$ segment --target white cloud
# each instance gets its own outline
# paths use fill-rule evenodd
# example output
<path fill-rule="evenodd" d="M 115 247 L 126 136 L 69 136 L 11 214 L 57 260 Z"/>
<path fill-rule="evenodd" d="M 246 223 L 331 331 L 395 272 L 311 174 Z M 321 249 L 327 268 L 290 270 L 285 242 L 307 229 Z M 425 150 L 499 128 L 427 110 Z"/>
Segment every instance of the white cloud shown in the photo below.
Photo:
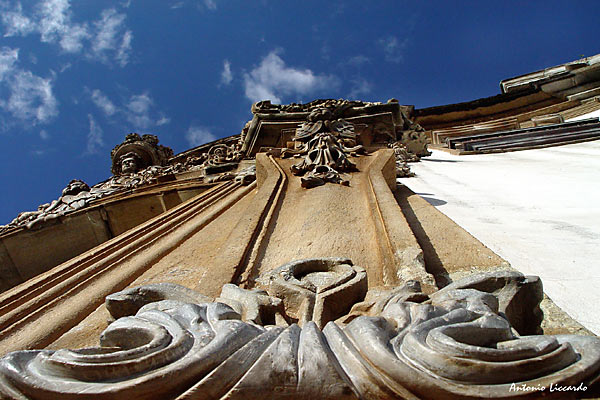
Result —
<path fill-rule="evenodd" d="M 96 89 L 92 91 L 91 98 L 94 104 L 98 107 L 108 116 L 112 116 L 116 112 L 116 108 L 113 102 L 105 95 L 100 91 L 100 90 Z"/>
<path fill-rule="evenodd" d="M 94 119 L 92 115 L 88 113 L 89 125 L 89 131 L 87 137 L 87 141 L 86 154 L 92 154 L 97 153 L 104 143 L 103 140 L 103 131 Z"/>
<path fill-rule="evenodd" d="M 17 3 L 11 8 L 5 3 L 0 3 L 0 11 L 2 11 L 2 22 L 5 27 L 5 36 L 25 36 L 32 33 L 39 33 L 41 41 L 45 43 L 57 44 L 64 53 L 84 53 L 89 58 L 108 64 L 116 61 L 122 68 L 128 63 L 133 33 L 125 27 L 126 14 L 118 13 L 113 7 L 103 10 L 98 20 L 91 24 L 73 22 L 70 0 L 43 0 L 37 4 L 33 13 L 29 16 L 24 14 L 21 4 Z"/>
<path fill-rule="evenodd" d="M 38 8 L 36 26 L 41 36 L 41 42 L 58 43 L 63 51 L 70 53 L 75 53 L 81 51 L 83 45 L 82 41 L 89 37 L 88 28 L 86 24 L 76 24 L 71 21 L 71 14 L 69 0 L 45 0 L 39 4 Z"/>
<path fill-rule="evenodd" d="M 124 119 L 130 124 L 132 129 L 141 129 L 168 124 L 171 120 L 162 112 L 156 111 L 153 99 L 148 92 L 131 96 L 125 101 L 121 102 L 121 105 L 116 105 L 108 96 L 98 89 L 95 89 L 90 92 L 86 89 L 89 94 L 92 101 L 106 116 L 112 118 L 114 122 L 117 116 L 117 120 Z"/>
<path fill-rule="evenodd" d="M 143 93 L 143 94 L 131 96 L 126 106 L 125 113 L 126 119 L 136 128 L 147 128 L 155 124 L 154 120 L 149 116 L 150 109 L 153 105 L 153 101 L 147 93 Z"/>
<path fill-rule="evenodd" d="M 132 49 L 131 42 L 133 38 L 133 33 L 128 29 L 124 34 L 117 52 L 116 59 L 121 67 L 123 67 L 127 64 L 129 60 L 129 56 Z"/>
<path fill-rule="evenodd" d="M 62 73 L 71 68 L 72 66 L 72 64 L 71 63 L 67 63 L 63 65 L 62 65 L 59 70 L 60 73 Z"/>
<path fill-rule="evenodd" d="M 18 58 L 18 49 L 13 49 L 6 47 L 0 48 L 0 89 L 2 89 L 3 94 L 0 100 L 0 108 L 25 123 L 33 125 L 40 123 L 46 123 L 58 114 L 58 103 L 52 92 L 53 77 L 45 79 L 17 66 Z"/>
<path fill-rule="evenodd" d="M 359 99 L 363 95 L 369 94 L 372 90 L 372 84 L 363 78 L 351 80 L 352 86 L 351 92 L 346 96 L 350 99 Z"/>
<path fill-rule="evenodd" d="M 275 103 L 281 103 L 282 96 L 299 95 L 304 95 L 333 87 L 337 87 L 339 83 L 335 77 L 324 75 L 318 75 L 309 69 L 300 69 L 286 66 L 282 58 L 278 54 L 277 50 L 271 52 L 261 61 L 260 65 L 256 67 L 248 73 L 244 73 L 244 84 L 246 97 L 253 101 L 270 100 Z"/>
<path fill-rule="evenodd" d="M 161 126 L 170 123 L 170 118 L 166 117 L 165 115 L 161 113 L 160 115 L 161 115 L 160 119 L 157 120 L 156 123 L 157 126 Z"/>
<path fill-rule="evenodd" d="M 370 63 L 371 61 L 369 58 L 363 55 L 356 55 L 358 56 L 354 56 L 349 59 L 348 58 L 347 64 L 357 67 L 367 63 Z"/>
<path fill-rule="evenodd" d="M 131 31 L 125 29 L 125 23 L 126 16 L 117 12 L 114 8 L 102 10 L 101 19 L 94 23 L 97 32 L 92 40 L 92 54 L 97 58 L 104 61 L 108 60 L 107 53 L 116 51 L 116 59 L 122 67 L 127 64 L 133 36 Z"/>
<path fill-rule="evenodd" d="M 35 24 L 27 17 L 23 15 L 21 3 L 17 3 L 13 10 L 4 9 L 2 13 L 2 22 L 6 27 L 6 31 L 4 35 L 6 37 L 23 35 L 27 35 L 35 30 Z"/>
<path fill-rule="evenodd" d="M 205 8 L 211 11 L 217 10 L 217 0 L 181 0 L 179 1 L 170 1 L 169 7 L 172 9 L 178 9 L 191 6 L 199 10 L 204 10 Z"/>
<path fill-rule="evenodd" d="M 233 75 L 231 69 L 231 65 L 229 61 L 228 60 L 224 60 L 223 65 L 223 69 L 221 73 L 221 84 L 224 85 L 228 85 L 232 82 L 233 78 Z"/>
<path fill-rule="evenodd" d="M 89 34 L 86 26 L 78 25 L 74 25 L 69 27 L 65 33 L 62 36 L 59 43 L 61 47 L 65 52 L 72 53 L 77 53 L 81 51 L 83 47 L 83 41 L 89 38 L 90 34 Z"/>
<path fill-rule="evenodd" d="M 397 63 L 403 60 L 403 53 L 408 44 L 408 38 L 400 41 L 394 36 L 390 36 L 381 39 L 377 42 L 382 48 L 384 52 L 385 58 L 388 61 Z"/>
<path fill-rule="evenodd" d="M 217 9 L 217 5 L 215 0 L 204 0 L 204 3 L 206 7 L 210 10 L 214 10 L 213 11 Z"/>
<path fill-rule="evenodd" d="M 34 150 L 30 151 L 30 154 L 34 155 L 32 156 L 40 157 L 48 153 L 48 150 L 44 150 L 38 149 L 39 150 Z"/>
<path fill-rule="evenodd" d="M 4 80 L 4 78 L 14 70 L 16 62 L 18 61 L 18 57 L 19 49 L 13 49 L 6 47 L 0 48 L 0 82 Z"/>
<path fill-rule="evenodd" d="M 43 129 L 42 129 L 39 134 L 41 139 L 46 140 L 48 140 L 50 137 L 47 131 Z"/>
<path fill-rule="evenodd" d="M 210 132 L 208 128 L 200 126 L 190 126 L 185 136 L 189 144 L 194 147 L 216 140 L 218 138 Z"/>
<path fill-rule="evenodd" d="M 147 113 L 150 107 L 153 103 L 153 101 L 147 93 L 143 93 L 143 94 L 131 96 L 129 103 L 128 102 L 127 107 L 132 113 L 139 114 L 143 114 Z"/>
<path fill-rule="evenodd" d="M 14 74 L 12 78 L 7 82 L 11 94 L 6 105 L 6 109 L 19 119 L 32 121 L 34 124 L 47 122 L 58 114 L 57 102 L 52 92 L 52 79 L 45 79 L 31 73 L 33 72 L 20 70 Z"/>

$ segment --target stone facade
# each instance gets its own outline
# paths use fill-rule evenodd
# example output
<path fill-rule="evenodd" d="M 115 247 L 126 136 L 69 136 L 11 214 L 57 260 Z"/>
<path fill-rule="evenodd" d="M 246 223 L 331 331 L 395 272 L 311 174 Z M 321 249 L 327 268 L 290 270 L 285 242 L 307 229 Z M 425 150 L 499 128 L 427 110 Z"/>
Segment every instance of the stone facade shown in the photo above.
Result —
<path fill-rule="evenodd" d="M 396 176 L 411 176 L 408 164 L 427 156 L 427 130 L 414 121 L 415 111 L 393 99 L 383 104 L 341 100 L 319 100 L 306 104 L 274 105 L 267 101 L 253 104 L 253 119 L 236 135 L 174 155 L 155 136 L 131 134 L 112 151 L 112 178 L 91 187 L 80 181 L 72 181 L 58 200 L 3 227 L 1 254 L 4 285 L 0 300 L 0 393 L 3 398 L 59 399 L 90 398 L 122 399 L 341 398 L 371 399 L 526 398 L 557 395 L 549 387 L 570 388 L 569 395 L 594 387 L 600 375 L 600 340 L 556 308 L 544 295 L 541 280 L 523 275 L 418 196 L 396 182 Z M 29 257 L 14 258 L 24 237 L 49 237 L 64 254 L 35 269 L 37 253 L 52 258 L 41 240 L 30 240 Z M 79 246 L 71 236 L 76 218 L 89 220 L 96 214 L 95 227 L 105 235 L 78 233 L 96 240 Z M 143 210 L 152 203 L 161 204 L 154 213 Z"/>

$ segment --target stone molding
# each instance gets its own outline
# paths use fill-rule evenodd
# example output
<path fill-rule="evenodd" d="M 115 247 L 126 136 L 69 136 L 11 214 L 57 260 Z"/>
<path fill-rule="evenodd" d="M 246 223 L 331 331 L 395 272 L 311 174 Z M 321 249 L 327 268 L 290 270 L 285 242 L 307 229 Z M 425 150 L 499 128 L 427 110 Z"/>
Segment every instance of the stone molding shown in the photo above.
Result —
<path fill-rule="evenodd" d="M 326 315 L 325 309 L 316 310 L 301 326 L 288 322 L 285 314 L 294 312 L 296 293 L 271 285 L 284 274 L 303 274 L 308 280 L 286 280 L 291 286 L 303 287 L 311 282 L 341 288 L 349 281 L 345 278 L 350 259 L 304 259 L 284 266 L 261 279 L 269 285 L 268 291 L 246 290 L 226 284 L 216 302 L 188 303 L 189 298 L 202 296 L 177 285 L 134 288 L 108 297 L 111 312 L 122 316 L 101 333 L 99 347 L 76 350 L 46 350 L 13 352 L 0 360 L 0 392 L 4 398 L 57 399 L 97 398 L 102 399 L 154 398 L 169 399 L 281 399 L 286 398 L 359 399 L 464 399 L 477 397 L 511 399 L 552 395 L 548 387 L 588 387 L 600 378 L 600 339 L 589 336 L 520 336 L 511 325 L 514 319 L 524 319 L 542 299 L 534 285 L 520 285 L 522 281 L 539 282 L 537 277 L 525 277 L 517 272 L 479 274 L 429 295 L 422 293 L 419 281 L 410 281 L 401 286 L 376 290 L 366 300 L 346 298 L 354 307 L 345 319 L 328 322 L 322 331 L 316 322 Z M 530 292 L 537 299 L 511 318 L 500 310 L 521 292 Z M 534 388 L 533 392 L 512 390 L 522 385 Z M 116 310 L 114 301 L 117 297 L 120 303 Z M 277 312 L 280 318 L 268 317 Z"/>

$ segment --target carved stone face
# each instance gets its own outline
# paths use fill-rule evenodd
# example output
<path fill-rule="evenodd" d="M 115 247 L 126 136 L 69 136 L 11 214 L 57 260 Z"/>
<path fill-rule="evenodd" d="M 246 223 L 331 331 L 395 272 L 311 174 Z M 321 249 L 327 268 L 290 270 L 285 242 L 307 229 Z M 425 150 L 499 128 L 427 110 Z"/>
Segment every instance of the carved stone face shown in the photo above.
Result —
<path fill-rule="evenodd" d="M 80 180 L 72 180 L 64 190 L 63 190 L 62 194 L 63 196 L 68 195 L 76 195 L 81 192 L 90 190 L 90 187 L 84 182 Z"/>
<path fill-rule="evenodd" d="M 121 173 L 126 174 L 134 173 L 138 171 L 140 167 L 138 164 L 138 157 L 137 157 L 132 153 L 128 153 L 121 158 Z"/>

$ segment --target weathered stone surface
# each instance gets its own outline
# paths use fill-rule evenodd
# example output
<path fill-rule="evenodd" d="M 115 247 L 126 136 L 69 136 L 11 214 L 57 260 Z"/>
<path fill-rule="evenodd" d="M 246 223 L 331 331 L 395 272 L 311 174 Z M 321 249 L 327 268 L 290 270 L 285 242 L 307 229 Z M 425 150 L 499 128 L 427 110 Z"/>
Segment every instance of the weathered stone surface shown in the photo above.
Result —
<path fill-rule="evenodd" d="M 427 296 L 421 293 L 418 281 L 408 282 L 402 287 L 374 291 L 361 306 L 356 306 L 347 325 L 329 322 L 322 332 L 314 322 L 306 320 L 303 326 L 273 327 L 266 328 L 255 322 L 243 322 L 241 315 L 223 303 L 192 304 L 176 300 L 162 300 L 143 305 L 135 315 L 117 319 L 100 336 L 100 347 L 77 350 L 47 350 L 14 352 L 0 360 L 0 393 L 7 398 L 55 399 L 94 398 L 102 399 L 157 398 L 197 399 L 214 398 L 240 399 L 323 398 L 327 399 L 350 398 L 374 399 L 389 398 L 447 399 L 452 398 L 517 398 L 546 395 L 550 385 L 590 387 L 600 377 L 600 338 L 567 335 L 549 336 L 519 336 L 499 308 L 516 295 L 514 282 L 523 282 L 522 276 L 502 274 L 484 274 Z M 328 276 L 311 275 L 315 261 L 296 262 L 297 271 L 287 266 L 278 273 L 305 273 L 306 280 L 296 282 L 301 286 L 327 290 L 333 282 Z M 252 306 L 277 304 L 262 292 L 238 290 L 226 285 L 221 296 L 256 300 Z M 351 264 L 347 259 L 326 259 L 330 269 L 338 267 L 337 282 Z M 533 391 L 516 391 L 510 388 L 522 385 L 531 387 Z M 288 300 L 285 306 L 298 307 Z"/>
<path fill-rule="evenodd" d="M 180 285 L 169 283 L 159 283 L 130 288 L 110 295 L 106 297 L 105 304 L 109 312 L 114 318 L 118 318 L 135 315 L 144 305 L 165 300 L 173 300 L 188 303 L 204 303 L 212 301 L 212 299 L 199 293 Z"/>
<path fill-rule="evenodd" d="M 296 143 L 296 149 L 282 149 L 281 157 L 292 155 L 303 157 L 301 161 L 291 167 L 292 174 L 300 176 L 307 175 L 301 178 L 302 187 L 309 188 L 322 185 L 328 182 L 349 185 L 349 181 L 341 179 L 340 172 L 347 172 L 356 171 L 356 167 L 347 156 L 365 152 L 363 146 L 356 144 L 356 137 L 353 124 L 341 118 L 344 112 L 349 106 L 345 104 L 339 105 L 335 104 L 312 109 L 307 118 L 296 130 L 296 134 L 293 139 Z"/>
<path fill-rule="evenodd" d="M 168 160 L 173 154 L 172 149 L 158 144 L 159 141 L 157 136 L 148 134 L 140 135 L 136 133 L 131 133 L 126 136 L 124 141 L 113 148 L 111 152 L 112 168 L 113 175 L 117 175 L 135 173 L 150 166 L 162 166 L 166 165 Z"/>
<path fill-rule="evenodd" d="M 432 298 L 443 296 L 446 292 L 458 289 L 475 289 L 482 292 L 491 293 L 498 298 L 499 304 L 498 311 L 504 315 L 521 335 L 541 333 L 541 324 L 543 317 L 539 305 L 543 298 L 543 288 L 541 280 L 535 276 L 526 276 L 516 271 L 496 271 L 471 276 L 451 284 L 438 291 Z"/>
<path fill-rule="evenodd" d="M 287 315 L 295 320 L 302 326 L 311 320 L 322 328 L 330 321 L 335 319 L 346 313 L 354 303 L 363 299 L 368 287 L 366 272 L 362 268 L 352 265 L 351 260 L 342 258 L 320 258 L 295 261 L 284 265 L 256 280 L 272 296 L 282 298 L 284 303 Z"/>
<path fill-rule="evenodd" d="M 242 320 L 255 323 L 262 325 L 288 325 L 285 314 L 283 302 L 280 298 L 269 296 L 266 291 L 257 289 L 249 290 L 240 288 L 232 284 L 227 284 L 223 286 L 220 296 L 214 301 L 223 303 L 228 305 L 241 315 Z"/>
<path fill-rule="evenodd" d="M 427 147 L 429 141 L 425 133 L 425 129 L 423 129 L 420 125 L 415 123 L 409 122 L 408 127 L 404 127 L 398 134 L 399 138 L 398 138 L 406 147 L 409 152 L 416 155 L 416 156 L 423 157 L 431 155 L 431 153 Z"/>
<path fill-rule="evenodd" d="M 415 175 L 410 169 L 407 162 L 415 162 L 421 160 L 418 156 L 408 151 L 406 145 L 405 145 L 399 141 L 388 144 L 394 151 L 396 159 L 396 177 L 412 177 Z"/>

